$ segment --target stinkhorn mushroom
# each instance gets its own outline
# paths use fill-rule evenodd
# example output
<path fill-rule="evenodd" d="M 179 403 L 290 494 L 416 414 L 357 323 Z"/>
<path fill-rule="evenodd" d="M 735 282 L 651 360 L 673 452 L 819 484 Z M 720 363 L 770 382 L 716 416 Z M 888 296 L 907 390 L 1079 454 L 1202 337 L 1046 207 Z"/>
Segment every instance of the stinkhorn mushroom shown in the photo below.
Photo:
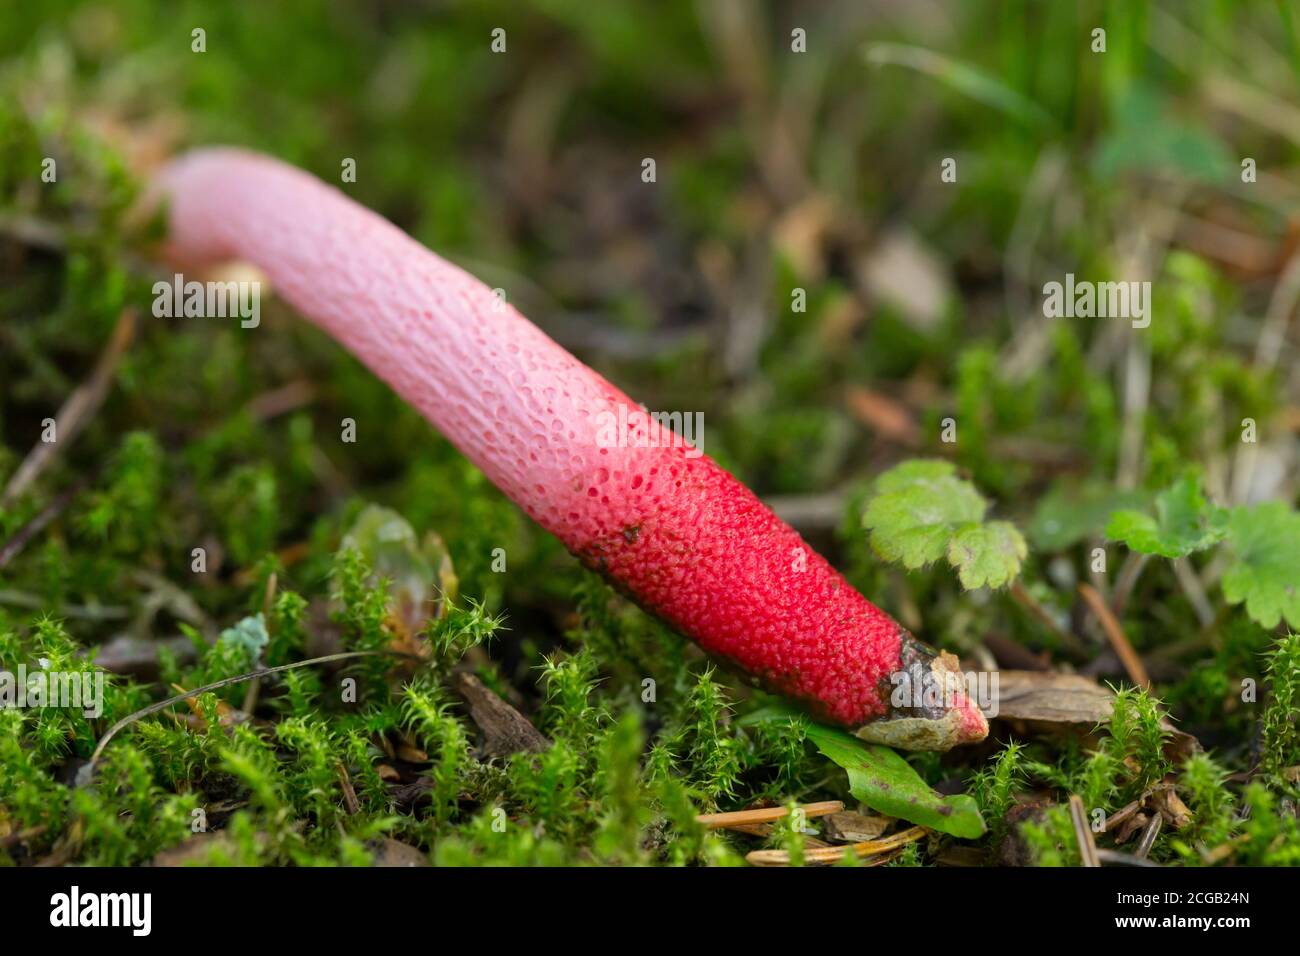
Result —
<path fill-rule="evenodd" d="M 183 268 L 240 259 L 258 266 L 283 298 L 346 347 L 426 418 L 532 518 L 637 603 L 761 685 L 801 703 L 817 718 L 854 729 L 864 739 L 915 749 L 942 750 L 986 736 L 987 721 L 965 692 L 955 658 L 929 649 L 864 597 L 737 479 L 646 417 L 629 397 L 570 354 L 479 281 L 429 251 L 387 221 L 303 171 L 261 155 L 230 149 L 204 149 L 166 166 L 157 183 L 168 204 L 168 257 Z M 936 691 L 924 699 L 891 701 L 896 675 L 904 673 Z"/>

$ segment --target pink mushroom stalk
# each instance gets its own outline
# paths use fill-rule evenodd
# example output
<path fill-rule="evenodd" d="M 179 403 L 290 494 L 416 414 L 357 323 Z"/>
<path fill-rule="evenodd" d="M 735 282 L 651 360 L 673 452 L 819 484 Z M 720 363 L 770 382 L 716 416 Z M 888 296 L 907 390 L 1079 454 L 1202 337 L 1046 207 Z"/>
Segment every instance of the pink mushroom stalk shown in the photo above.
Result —
<path fill-rule="evenodd" d="M 479 467 L 498 487 L 588 566 L 713 655 L 764 686 L 799 702 L 821 719 L 851 728 L 864 738 L 910 748 L 941 750 L 986 736 L 987 721 L 965 693 L 954 657 L 933 652 L 860 594 L 736 478 L 643 416 L 632 399 L 571 355 L 476 279 L 429 251 L 388 222 L 307 173 L 267 157 L 231 149 L 207 149 L 184 156 L 164 170 L 158 183 L 169 202 L 169 258 L 185 266 L 244 259 L 260 267 L 282 297 L 362 360 Z M 945 691 L 924 701 L 892 701 L 893 676 L 905 672 Z"/>

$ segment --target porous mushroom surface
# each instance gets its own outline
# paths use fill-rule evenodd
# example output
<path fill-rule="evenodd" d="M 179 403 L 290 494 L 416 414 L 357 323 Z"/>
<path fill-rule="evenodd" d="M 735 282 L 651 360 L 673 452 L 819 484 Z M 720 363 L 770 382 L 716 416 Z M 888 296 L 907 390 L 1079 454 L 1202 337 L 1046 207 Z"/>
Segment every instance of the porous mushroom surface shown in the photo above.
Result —
<path fill-rule="evenodd" d="M 233 149 L 205 149 L 186 155 L 165 169 L 158 183 L 168 199 L 169 257 L 182 266 L 246 259 L 264 270 L 278 294 L 345 346 L 425 417 L 538 523 L 645 608 L 765 686 L 801 702 L 820 718 L 853 728 L 891 714 L 889 684 L 907 648 L 923 647 L 861 594 L 739 481 L 639 412 L 634 401 L 562 348 L 483 283 L 423 247 L 389 222 L 303 171 L 267 157 Z M 972 703 L 960 694 L 943 714 L 907 719 L 938 722 L 920 743 L 938 749 L 985 736 L 987 724 Z"/>

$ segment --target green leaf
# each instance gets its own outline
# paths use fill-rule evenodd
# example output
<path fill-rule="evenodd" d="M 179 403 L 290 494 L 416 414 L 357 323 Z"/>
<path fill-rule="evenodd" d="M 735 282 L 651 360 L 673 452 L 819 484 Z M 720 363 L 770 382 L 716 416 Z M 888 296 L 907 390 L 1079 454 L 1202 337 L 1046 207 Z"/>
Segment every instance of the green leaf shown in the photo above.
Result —
<path fill-rule="evenodd" d="M 1284 617 L 1292 628 L 1300 628 L 1300 576 L 1297 572 L 1297 563 L 1300 558 L 1300 516 L 1281 502 L 1269 502 L 1249 508 L 1233 508 L 1229 516 L 1227 527 L 1233 561 L 1223 574 L 1222 585 L 1225 598 L 1232 604 L 1244 602 L 1248 615 L 1264 628 L 1274 628 Z"/>
<path fill-rule="evenodd" d="M 976 839 L 984 833 L 985 826 L 975 800 L 969 795 L 942 796 L 929 787 L 912 766 L 894 750 L 883 746 L 867 744 L 844 731 L 810 723 L 806 733 L 821 753 L 848 773 L 851 796 L 875 811 L 965 839 Z"/>
<path fill-rule="evenodd" d="M 920 460 L 904 463 L 882 474 L 877 481 L 878 494 L 872 499 L 863 516 L 863 525 L 871 530 L 870 540 L 873 548 L 886 560 L 899 563 L 910 569 L 917 569 L 940 559 L 945 555 L 954 526 L 981 521 L 987 508 L 987 503 L 970 484 L 957 478 L 953 464 L 941 461 Z"/>
<path fill-rule="evenodd" d="M 1093 158 L 1093 167 L 1099 176 L 1112 179 L 1127 171 L 1148 172 L 1174 172 L 1194 180 L 1217 183 L 1236 168 L 1223 142 L 1208 127 L 1182 122 L 1171 116 L 1169 104 L 1152 89 L 1138 84 L 1119 103 L 1114 124 L 1099 140 Z"/>
<path fill-rule="evenodd" d="M 975 800 L 969 795 L 943 796 L 931 789 L 909 763 L 895 751 L 887 747 L 867 743 L 840 729 L 814 723 L 788 705 L 776 701 L 739 719 L 741 726 L 770 722 L 801 722 L 808 740 L 812 741 L 821 753 L 848 773 L 850 792 L 854 798 L 879 813 L 966 839 L 976 839 L 985 832 L 985 825 Z"/>
<path fill-rule="evenodd" d="M 1103 534 L 1109 517 L 1115 511 L 1125 509 L 1137 510 L 1146 508 L 1151 502 L 1151 496 L 1139 491 L 1121 492 L 1097 481 L 1074 486 L 1056 485 L 1038 504 L 1027 530 L 1029 539 L 1037 550 L 1052 552 L 1061 551 L 1091 537 L 1098 537 Z"/>
<path fill-rule="evenodd" d="M 997 588 L 1009 583 L 1018 575 L 1022 562 L 1027 555 L 1027 546 L 1019 531 L 1008 521 L 995 521 L 985 525 L 973 524 L 959 529 L 949 543 L 947 555 L 950 563 L 957 568 L 962 586 L 969 590 L 985 586 Z"/>
<path fill-rule="evenodd" d="M 1000 111 L 1030 126 L 1049 127 L 1055 125 L 1052 117 L 1040 106 L 986 72 L 928 49 L 909 45 L 883 42 L 869 45 L 864 52 L 868 63 L 877 66 L 890 64 L 904 66 L 937 78 L 961 94 Z"/>
<path fill-rule="evenodd" d="M 955 475 L 955 466 L 950 462 L 934 459 L 916 459 L 901 463 L 878 476 L 876 486 L 878 492 L 892 492 L 901 491 L 919 484 L 939 481 Z"/>
<path fill-rule="evenodd" d="M 1171 558 L 1179 558 L 1212 546 L 1222 540 L 1226 534 L 1227 512 L 1207 502 L 1202 494 L 1199 477 L 1189 474 L 1156 496 L 1155 517 L 1137 510 L 1125 509 L 1113 513 L 1106 527 L 1106 537 L 1122 542 L 1133 551 Z"/>
<path fill-rule="evenodd" d="M 915 570 L 945 557 L 958 570 L 961 583 L 966 589 L 1003 586 L 1017 576 L 1028 549 L 1019 531 L 1007 521 L 983 523 L 989 505 L 972 484 L 957 477 L 955 466 L 948 462 L 936 460 L 907 461 L 880 475 L 876 482 L 876 495 L 868 504 L 863 515 L 863 525 L 871 530 L 870 544 L 882 558 Z"/>

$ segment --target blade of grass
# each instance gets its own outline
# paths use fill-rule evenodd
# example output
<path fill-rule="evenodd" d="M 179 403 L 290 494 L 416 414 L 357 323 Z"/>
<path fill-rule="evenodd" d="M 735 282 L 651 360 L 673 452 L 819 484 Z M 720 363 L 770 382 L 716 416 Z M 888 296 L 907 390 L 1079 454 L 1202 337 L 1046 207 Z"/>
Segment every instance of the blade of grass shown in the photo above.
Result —
<path fill-rule="evenodd" d="M 868 63 L 874 66 L 891 65 L 903 66 L 936 78 L 961 94 L 1012 117 L 1028 126 L 1047 129 L 1054 125 L 1051 116 L 1038 105 L 996 78 L 970 65 L 924 48 L 897 43 L 875 43 L 867 46 L 864 55 Z"/>
<path fill-rule="evenodd" d="M 1275 0 L 1283 24 L 1288 56 L 1292 66 L 1298 78 L 1300 78 L 1300 35 L 1297 31 L 1296 19 L 1291 9 L 1291 0 Z"/>

